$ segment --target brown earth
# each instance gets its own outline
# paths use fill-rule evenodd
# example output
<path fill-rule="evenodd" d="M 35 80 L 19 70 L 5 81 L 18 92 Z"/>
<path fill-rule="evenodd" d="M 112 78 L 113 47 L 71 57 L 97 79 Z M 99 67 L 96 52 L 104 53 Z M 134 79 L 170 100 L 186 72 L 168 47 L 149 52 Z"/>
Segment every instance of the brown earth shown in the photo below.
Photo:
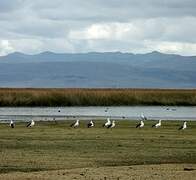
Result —
<path fill-rule="evenodd" d="M 34 180 L 42 179 L 43 180 L 56 180 L 54 179 L 63 180 L 70 180 L 74 179 L 83 180 L 150 180 L 196 180 L 196 164 L 162 164 L 160 165 L 140 165 L 112 167 L 108 167 L 86 168 L 81 168 L 61 170 L 49 171 L 33 172 L 27 173 L 19 172 L 15 172 L 0 174 L 0 179 L 5 180 Z"/>

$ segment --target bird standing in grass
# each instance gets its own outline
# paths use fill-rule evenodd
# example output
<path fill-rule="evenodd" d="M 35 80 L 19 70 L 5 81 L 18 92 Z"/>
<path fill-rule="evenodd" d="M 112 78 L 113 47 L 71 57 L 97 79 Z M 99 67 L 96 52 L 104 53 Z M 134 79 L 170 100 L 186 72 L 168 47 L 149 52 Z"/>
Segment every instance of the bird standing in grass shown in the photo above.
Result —
<path fill-rule="evenodd" d="M 143 128 L 144 127 L 144 123 L 142 119 L 139 124 L 137 124 L 136 128 Z"/>
<path fill-rule="evenodd" d="M 112 123 L 109 123 L 111 124 L 106 127 L 108 128 L 114 128 L 115 126 L 115 120 L 113 120 Z"/>
<path fill-rule="evenodd" d="M 13 128 L 15 127 L 15 125 L 13 121 L 11 119 L 10 123 L 10 127 Z"/>
<path fill-rule="evenodd" d="M 88 129 L 89 128 L 94 127 L 94 124 L 92 120 L 87 124 Z"/>
<path fill-rule="evenodd" d="M 161 120 L 159 120 L 159 122 L 151 126 L 157 128 L 161 126 Z"/>
<path fill-rule="evenodd" d="M 103 127 L 107 127 L 111 125 L 111 123 L 110 118 L 107 118 L 107 122 L 103 124 Z"/>
<path fill-rule="evenodd" d="M 75 120 L 77 121 L 73 123 L 69 126 L 75 128 L 79 127 L 79 120 Z"/>
<path fill-rule="evenodd" d="M 33 127 L 35 124 L 34 120 L 30 120 L 32 121 L 28 123 L 26 127 Z"/>
<path fill-rule="evenodd" d="M 179 129 L 179 130 L 183 130 L 187 128 L 187 123 L 188 122 L 184 121 L 183 124 Z"/>

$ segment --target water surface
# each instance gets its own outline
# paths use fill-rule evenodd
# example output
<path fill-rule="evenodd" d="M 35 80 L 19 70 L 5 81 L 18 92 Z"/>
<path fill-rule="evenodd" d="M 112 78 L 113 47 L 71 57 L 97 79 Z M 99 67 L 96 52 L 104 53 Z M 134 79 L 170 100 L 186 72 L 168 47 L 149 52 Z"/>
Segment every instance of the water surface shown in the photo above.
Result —
<path fill-rule="evenodd" d="M 196 120 L 196 106 L 186 107 L 182 106 L 178 107 L 170 106 L 133 106 L 97 107 L 91 107 L 31 107 L 1 107 L 0 110 L 0 121 L 8 120 L 12 119 L 25 121 L 33 118 L 37 120 L 52 120 L 54 119 L 61 120 L 80 117 L 81 119 L 98 118 L 102 119 L 108 117 L 119 119 L 139 119 L 142 112 L 149 119 L 178 120 Z"/>

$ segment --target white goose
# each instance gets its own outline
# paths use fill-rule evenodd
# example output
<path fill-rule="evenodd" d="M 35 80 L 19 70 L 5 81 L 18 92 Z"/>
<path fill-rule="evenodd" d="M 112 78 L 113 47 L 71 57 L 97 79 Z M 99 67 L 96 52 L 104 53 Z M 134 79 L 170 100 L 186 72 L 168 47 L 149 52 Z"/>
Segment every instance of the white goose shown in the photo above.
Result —
<path fill-rule="evenodd" d="M 88 129 L 89 128 L 94 127 L 94 124 L 92 120 L 87 124 Z"/>
<path fill-rule="evenodd" d="M 75 128 L 79 127 L 79 120 L 77 118 L 76 122 L 75 122 L 69 126 L 71 126 L 71 127 Z"/>
<path fill-rule="evenodd" d="M 187 123 L 188 122 L 184 121 L 183 124 L 179 129 L 179 130 L 183 130 L 187 128 Z"/>
<path fill-rule="evenodd" d="M 103 127 L 107 127 L 111 125 L 111 123 L 110 118 L 107 118 L 107 121 L 104 125 L 103 123 Z"/>
<path fill-rule="evenodd" d="M 15 125 L 13 121 L 11 119 L 10 123 L 10 127 L 13 128 L 15 127 Z"/>
<path fill-rule="evenodd" d="M 35 124 L 34 120 L 31 120 L 31 122 L 27 124 L 26 128 L 27 127 L 33 127 Z"/>
<path fill-rule="evenodd" d="M 139 124 L 137 124 L 136 128 L 143 128 L 144 127 L 144 123 L 142 119 Z"/>
<path fill-rule="evenodd" d="M 152 126 L 153 127 L 157 128 L 161 126 L 161 120 L 158 120 L 160 121 Z"/>
<path fill-rule="evenodd" d="M 108 128 L 114 128 L 115 126 L 115 120 L 113 120 L 111 124 L 106 127 Z"/>

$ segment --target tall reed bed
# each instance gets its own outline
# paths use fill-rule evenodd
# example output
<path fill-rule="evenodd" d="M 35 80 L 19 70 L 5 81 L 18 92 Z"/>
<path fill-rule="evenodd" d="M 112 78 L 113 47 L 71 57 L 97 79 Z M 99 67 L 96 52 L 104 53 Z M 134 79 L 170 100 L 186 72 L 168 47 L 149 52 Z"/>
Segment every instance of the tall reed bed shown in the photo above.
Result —
<path fill-rule="evenodd" d="M 9 88 L 2 88 L 0 91 L 0 106 L 62 106 L 103 106 L 140 105 L 185 105 L 187 106 L 196 105 L 196 89 L 189 90 L 159 89 L 31 89 Z"/>

